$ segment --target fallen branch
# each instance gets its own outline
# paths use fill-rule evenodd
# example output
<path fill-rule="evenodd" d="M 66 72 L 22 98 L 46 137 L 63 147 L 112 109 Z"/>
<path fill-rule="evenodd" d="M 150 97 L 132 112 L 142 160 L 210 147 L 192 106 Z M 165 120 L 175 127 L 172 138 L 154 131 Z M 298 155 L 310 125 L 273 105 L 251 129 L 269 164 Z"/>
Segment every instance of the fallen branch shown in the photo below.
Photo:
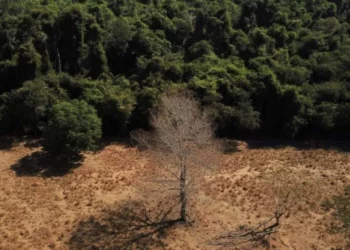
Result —
<path fill-rule="evenodd" d="M 211 245 L 221 246 L 222 248 L 229 247 L 234 247 L 250 242 L 256 242 L 263 239 L 271 234 L 276 233 L 280 225 L 280 219 L 286 212 L 280 213 L 276 211 L 274 215 L 268 219 L 262 222 L 255 226 L 255 227 L 227 233 L 223 235 L 218 236 L 208 242 Z"/>

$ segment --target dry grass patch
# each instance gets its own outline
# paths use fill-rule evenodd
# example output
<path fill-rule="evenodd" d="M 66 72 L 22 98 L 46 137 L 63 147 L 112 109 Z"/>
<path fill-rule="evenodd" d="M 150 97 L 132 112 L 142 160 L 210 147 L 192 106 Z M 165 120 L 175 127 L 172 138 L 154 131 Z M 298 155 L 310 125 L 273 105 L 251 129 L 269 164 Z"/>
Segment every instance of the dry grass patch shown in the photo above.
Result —
<path fill-rule="evenodd" d="M 205 177 L 197 190 L 197 199 L 191 205 L 189 214 L 194 214 L 189 219 L 192 223 L 185 227 L 181 226 L 173 228 L 161 239 L 166 249 L 217 249 L 205 242 L 224 230 L 234 230 L 244 227 L 251 227 L 267 219 L 274 213 L 276 206 L 276 197 L 286 197 L 286 190 L 297 187 L 300 195 L 289 197 L 290 201 L 282 204 L 289 204 L 291 210 L 283 219 L 277 233 L 268 237 L 264 247 L 270 249 L 289 249 L 286 245 L 300 249 L 328 249 L 345 246 L 346 240 L 343 234 L 329 234 L 329 226 L 333 220 L 331 213 L 324 210 L 321 205 L 324 201 L 341 194 L 346 186 L 350 184 L 350 155 L 338 151 L 321 149 L 300 150 L 290 147 L 278 149 L 271 148 L 257 149 L 250 149 L 243 143 L 239 143 L 239 151 L 222 155 L 224 162 L 217 171 Z M 63 176 L 46 178 L 37 176 L 20 177 L 9 167 L 40 148 L 27 148 L 22 144 L 12 148 L 0 151 L 0 249 L 70 249 L 69 241 L 82 223 L 92 216 L 97 219 L 102 219 L 106 211 L 116 205 L 121 206 L 122 202 L 134 200 L 147 202 L 154 212 L 163 208 L 166 202 L 158 203 L 162 197 L 170 197 L 165 193 L 161 196 L 144 194 L 140 186 L 143 180 L 151 177 L 156 169 L 145 153 L 141 153 L 135 149 L 119 145 L 111 145 L 95 154 L 86 154 L 82 166 Z M 261 249 L 263 245 L 248 246 L 248 249 Z"/>

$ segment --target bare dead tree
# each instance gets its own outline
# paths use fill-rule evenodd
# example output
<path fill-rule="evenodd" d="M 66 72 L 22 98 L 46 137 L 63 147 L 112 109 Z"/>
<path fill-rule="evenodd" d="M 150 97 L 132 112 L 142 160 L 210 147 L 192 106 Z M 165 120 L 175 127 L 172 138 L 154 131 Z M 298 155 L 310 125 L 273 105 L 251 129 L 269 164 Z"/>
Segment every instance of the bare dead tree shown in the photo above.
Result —
<path fill-rule="evenodd" d="M 310 187 L 303 184 L 301 180 L 294 176 L 287 170 L 284 168 L 275 168 L 264 177 L 266 186 L 265 190 L 270 203 L 268 209 L 273 211 L 273 215 L 254 226 L 248 227 L 241 227 L 237 230 L 223 232 L 207 242 L 210 245 L 218 246 L 223 249 L 235 249 L 239 246 L 250 243 L 256 243 L 264 240 L 272 234 L 277 233 L 282 224 L 282 219 L 289 216 L 293 208 L 300 204 L 305 199 L 307 199 L 307 193 L 310 192 Z M 292 248 L 292 246 L 287 246 Z"/>
<path fill-rule="evenodd" d="M 217 164 L 219 159 L 218 150 L 218 145 L 214 138 L 214 129 L 208 113 L 202 110 L 200 106 L 189 92 L 167 93 L 161 97 L 160 106 L 151 112 L 151 116 L 150 123 L 153 129 L 153 132 L 140 131 L 136 131 L 131 135 L 140 145 L 145 147 L 153 154 L 153 158 L 157 161 L 158 165 L 161 169 L 159 173 L 163 178 L 157 181 L 163 185 L 162 189 L 157 191 L 175 190 L 178 193 L 180 206 L 180 220 L 184 222 L 187 220 L 187 210 L 189 191 L 203 174 L 208 169 L 213 169 Z"/>
<path fill-rule="evenodd" d="M 229 248 L 233 247 L 235 248 L 246 243 L 253 243 L 257 242 L 274 233 L 276 233 L 280 226 L 280 221 L 282 217 L 286 212 L 279 213 L 277 210 L 274 215 L 253 227 L 241 228 L 236 231 L 228 232 L 218 236 L 208 242 L 211 245 L 219 246 L 222 248 Z"/>

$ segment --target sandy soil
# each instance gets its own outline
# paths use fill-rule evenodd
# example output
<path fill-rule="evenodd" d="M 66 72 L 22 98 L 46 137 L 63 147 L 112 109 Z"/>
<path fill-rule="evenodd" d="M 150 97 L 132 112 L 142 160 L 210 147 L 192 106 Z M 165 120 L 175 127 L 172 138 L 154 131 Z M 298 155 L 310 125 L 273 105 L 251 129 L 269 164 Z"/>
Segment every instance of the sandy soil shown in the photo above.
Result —
<path fill-rule="evenodd" d="M 350 154 L 329 149 L 307 149 L 299 150 L 293 147 L 248 149 L 246 142 L 239 142 L 239 151 L 223 155 L 224 163 L 219 168 L 200 183 L 200 190 L 191 206 L 192 221 L 190 225 L 176 227 L 167 232 L 164 242 L 165 249 L 218 249 L 208 243 L 213 237 L 230 230 L 235 230 L 240 226 L 252 226 L 273 215 L 276 195 L 284 195 L 274 190 L 276 177 L 285 189 L 295 186 L 300 194 L 290 198 L 291 211 L 283 220 L 278 233 L 272 235 L 264 248 L 268 249 L 296 249 L 300 250 L 321 249 L 330 249 L 334 247 L 342 247 L 346 249 L 344 236 L 336 234 L 329 234 L 327 229 L 331 221 L 330 212 L 325 212 L 321 206 L 322 202 L 332 196 L 341 192 L 346 185 L 350 185 Z M 15 170 L 20 160 L 41 151 L 38 147 L 31 148 L 20 142 L 20 144 L 0 151 L 0 249 L 119 249 L 112 246 L 119 229 L 111 230 L 108 235 L 99 233 L 111 225 L 99 224 L 102 229 L 96 229 L 96 223 L 90 223 L 93 218 L 104 218 L 105 223 L 116 223 L 116 218 L 107 216 L 114 208 L 138 200 L 153 201 L 147 204 L 159 204 L 167 193 L 150 196 L 140 192 L 138 180 L 157 173 L 145 153 L 140 153 L 136 149 L 121 145 L 111 145 L 94 154 L 86 154 L 83 164 L 64 175 L 48 176 L 40 176 L 41 172 L 26 174 L 18 174 Z M 263 249 L 261 245 L 247 247 L 246 249 Z M 83 229 L 87 232 L 77 232 Z"/>

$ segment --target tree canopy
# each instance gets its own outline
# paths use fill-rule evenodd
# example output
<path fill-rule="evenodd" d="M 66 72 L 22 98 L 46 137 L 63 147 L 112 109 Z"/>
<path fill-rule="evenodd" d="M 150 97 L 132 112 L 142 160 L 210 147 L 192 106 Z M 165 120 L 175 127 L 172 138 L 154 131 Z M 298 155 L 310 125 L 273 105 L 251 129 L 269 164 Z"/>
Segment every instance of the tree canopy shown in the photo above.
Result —
<path fill-rule="evenodd" d="M 84 101 L 74 100 L 70 102 L 62 102 L 53 106 L 51 113 L 49 117 L 48 125 L 45 130 L 44 135 L 44 149 L 51 153 L 66 156 L 76 156 L 82 151 L 95 149 L 97 141 L 101 138 L 101 122 L 97 115 L 95 110 Z"/>
<path fill-rule="evenodd" d="M 327 136 L 336 133 L 349 134 L 350 88 L 349 82 L 350 54 L 350 37 L 349 33 L 350 5 L 347 0 L 309 0 L 305 1 L 257 0 L 222 0 L 218 1 L 202 0 L 94 0 L 1 0 L 0 5 L 0 129 L 6 133 L 20 133 L 40 135 L 48 123 L 50 112 L 56 104 L 73 100 L 86 101 L 102 120 L 103 134 L 121 135 L 133 129 L 148 126 L 148 111 L 158 104 L 160 94 L 175 86 L 192 90 L 201 104 L 209 106 L 216 118 L 219 135 L 232 135 L 238 131 L 256 131 L 264 134 L 290 137 L 307 134 Z"/>

